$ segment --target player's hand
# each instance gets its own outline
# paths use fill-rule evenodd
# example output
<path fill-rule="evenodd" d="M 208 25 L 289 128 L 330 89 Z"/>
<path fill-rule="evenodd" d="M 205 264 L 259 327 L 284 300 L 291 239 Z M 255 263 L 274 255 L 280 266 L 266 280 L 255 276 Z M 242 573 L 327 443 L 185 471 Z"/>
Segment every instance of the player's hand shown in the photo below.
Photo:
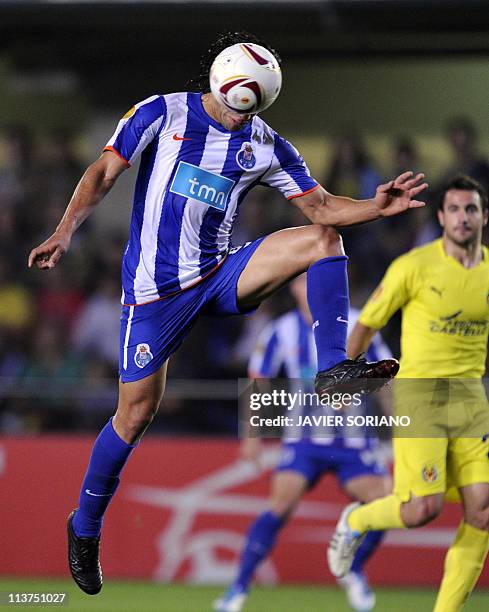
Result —
<path fill-rule="evenodd" d="M 64 253 L 68 250 L 70 243 L 70 238 L 63 234 L 55 233 L 53 235 L 40 245 L 32 250 L 28 259 L 28 267 L 30 268 L 35 264 L 39 270 L 48 270 L 54 268 Z"/>
<path fill-rule="evenodd" d="M 240 457 L 244 460 L 249 461 L 253 463 L 257 466 L 261 465 L 260 464 L 260 460 L 262 449 L 262 443 L 260 438 L 253 438 L 249 437 L 251 438 L 246 438 L 241 442 L 239 451 Z"/>
<path fill-rule="evenodd" d="M 414 176 L 413 172 L 408 171 L 398 176 L 397 178 L 377 187 L 376 195 L 373 200 L 380 212 L 381 216 L 387 217 L 399 214 L 411 208 L 419 208 L 425 206 L 424 202 L 415 199 L 418 194 L 425 190 L 428 186 L 427 182 L 420 183 L 424 178 L 424 174 L 420 173 Z"/>

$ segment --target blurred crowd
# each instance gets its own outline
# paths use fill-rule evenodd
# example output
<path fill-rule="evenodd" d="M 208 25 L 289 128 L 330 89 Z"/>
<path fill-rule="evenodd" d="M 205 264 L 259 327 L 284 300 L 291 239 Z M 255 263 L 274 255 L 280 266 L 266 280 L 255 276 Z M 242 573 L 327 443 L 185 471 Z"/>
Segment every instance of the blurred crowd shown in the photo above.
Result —
<path fill-rule="evenodd" d="M 0 433 L 15 434 L 43 431 L 88 430 L 98 428 L 114 410 L 116 399 L 120 304 L 120 263 L 127 236 L 114 233 L 100 234 L 89 219 L 75 235 L 70 251 L 57 268 L 46 273 L 26 268 L 28 252 L 53 232 L 88 161 L 81 156 L 75 135 L 64 130 L 53 131 L 39 144 L 24 126 L 8 126 L 0 135 Z M 216 329 L 216 320 L 203 318 L 170 363 L 169 379 L 232 380 L 246 375 L 246 361 L 258 333 L 270 319 L 294 305 L 285 289 L 279 295 L 263 304 L 254 316 L 232 318 Z M 361 306 L 394 257 L 439 235 L 435 206 L 377 223 L 341 230 L 350 260 L 350 279 L 353 306 Z M 420 166 L 416 142 L 405 136 L 394 140 L 388 160 L 390 171 L 386 173 L 369 153 L 359 134 L 344 132 L 335 141 L 331 162 L 319 179 L 333 193 L 359 198 L 372 197 L 378 184 L 406 170 L 418 170 Z M 201 397 L 185 397 L 185 383 L 171 388 L 152 431 L 224 433 L 236 430 L 236 402 L 232 392 L 210 393 Z M 239 244 L 284 227 L 304 224 L 304 217 L 278 194 L 265 188 L 252 191 L 243 205 L 232 242 Z M 489 163 L 480 153 L 476 128 L 468 118 L 454 118 L 447 127 L 446 146 L 450 148 L 452 161 L 437 181 L 438 185 L 458 171 L 467 173 L 489 188 Z M 387 331 L 387 339 L 396 354 L 396 320 Z M 432 202 L 436 197 L 436 185 L 432 186 L 425 197 Z"/>

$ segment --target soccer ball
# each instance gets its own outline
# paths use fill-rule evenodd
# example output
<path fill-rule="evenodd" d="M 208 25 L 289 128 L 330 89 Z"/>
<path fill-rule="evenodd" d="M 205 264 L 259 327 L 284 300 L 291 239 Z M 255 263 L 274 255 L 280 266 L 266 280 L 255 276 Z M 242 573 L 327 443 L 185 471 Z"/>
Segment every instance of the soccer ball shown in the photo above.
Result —
<path fill-rule="evenodd" d="M 244 113 L 256 114 L 268 108 L 277 98 L 281 88 L 282 78 L 279 63 L 272 53 L 265 48 L 254 43 L 243 42 L 228 47 L 215 58 L 210 70 L 210 82 L 211 90 L 215 98 L 231 110 Z"/>

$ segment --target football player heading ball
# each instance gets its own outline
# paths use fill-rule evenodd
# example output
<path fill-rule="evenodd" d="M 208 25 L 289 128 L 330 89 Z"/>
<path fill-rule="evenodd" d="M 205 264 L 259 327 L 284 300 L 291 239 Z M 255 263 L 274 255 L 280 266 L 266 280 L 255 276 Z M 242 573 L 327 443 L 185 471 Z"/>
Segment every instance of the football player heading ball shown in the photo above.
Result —
<path fill-rule="evenodd" d="M 330 194 L 313 179 L 297 150 L 256 115 L 279 93 L 278 55 L 250 34 L 236 33 L 222 36 L 203 59 L 197 91 L 152 96 L 137 104 L 121 119 L 100 157 L 87 168 L 54 234 L 29 254 L 29 265 L 44 270 L 52 269 L 69 247 L 72 235 L 112 187 L 120 174 L 142 156 L 135 191 L 129 239 L 122 263 L 122 300 L 119 396 L 117 410 L 96 439 L 81 491 L 79 506 L 68 519 L 69 563 L 73 577 L 83 591 L 95 595 L 102 588 L 99 547 L 103 516 L 118 486 L 121 471 L 157 411 L 163 395 L 168 360 L 184 340 L 202 311 L 220 317 L 249 312 L 290 280 L 307 270 L 308 300 L 313 320 L 319 372 L 315 385 L 321 394 L 349 381 L 361 390 L 374 380 L 391 378 L 399 367 L 395 359 L 371 363 L 361 359 L 349 360 L 346 356 L 346 323 L 349 308 L 345 253 L 336 228 L 371 221 L 425 205 L 415 197 L 427 187 L 422 174 L 405 173 L 377 188 L 375 198 L 358 201 Z M 259 183 L 275 188 L 303 212 L 310 224 L 277 232 L 232 249 L 231 233 L 239 208 L 248 192 Z M 218 95 L 209 90 L 209 68 L 224 50 L 237 52 L 236 66 L 246 69 L 245 75 L 225 74 L 224 79 L 234 77 L 234 83 L 217 81 Z M 214 74 L 222 70 L 216 62 Z"/>

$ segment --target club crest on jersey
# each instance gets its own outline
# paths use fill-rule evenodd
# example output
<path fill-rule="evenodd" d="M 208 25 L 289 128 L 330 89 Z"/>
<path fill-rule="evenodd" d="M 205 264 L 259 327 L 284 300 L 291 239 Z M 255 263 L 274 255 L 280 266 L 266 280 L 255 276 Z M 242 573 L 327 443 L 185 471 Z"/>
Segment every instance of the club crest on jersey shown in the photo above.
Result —
<path fill-rule="evenodd" d="M 236 156 L 236 160 L 238 165 L 245 170 L 248 170 L 254 167 L 256 163 L 256 159 L 253 146 L 250 142 L 245 142 L 241 147 Z"/>
<path fill-rule="evenodd" d="M 142 343 L 137 345 L 136 354 L 135 352 L 134 361 L 137 367 L 143 368 L 154 358 L 150 350 L 150 346 L 146 343 Z"/>
<path fill-rule="evenodd" d="M 434 466 L 425 466 L 422 471 L 422 476 L 424 481 L 429 482 L 431 483 L 436 481 L 438 477 L 438 472 L 436 467 Z"/>

